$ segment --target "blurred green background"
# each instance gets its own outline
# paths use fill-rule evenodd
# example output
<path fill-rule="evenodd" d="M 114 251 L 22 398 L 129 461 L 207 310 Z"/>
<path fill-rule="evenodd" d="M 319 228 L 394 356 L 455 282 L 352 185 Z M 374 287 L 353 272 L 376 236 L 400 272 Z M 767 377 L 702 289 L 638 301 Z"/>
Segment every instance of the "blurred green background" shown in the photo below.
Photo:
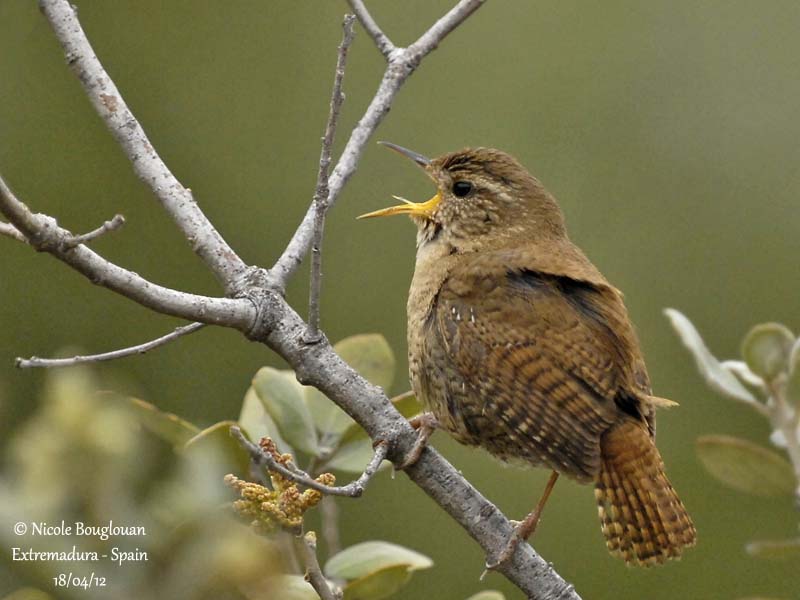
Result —
<path fill-rule="evenodd" d="M 733 598 L 750 595 L 793 596 L 798 584 L 797 563 L 754 561 L 742 549 L 750 539 L 789 537 L 798 523 L 789 501 L 753 498 L 733 493 L 710 479 L 694 458 L 693 440 L 702 433 L 723 432 L 763 441 L 769 430 L 753 413 L 709 393 L 661 312 L 670 305 L 688 314 L 718 357 L 735 357 L 743 333 L 758 321 L 778 320 L 797 330 L 800 155 L 800 36 L 800 3 L 772 2 L 489 2 L 433 52 L 402 90 L 377 136 L 433 156 L 468 145 L 494 146 L 515 154 L 557 196 L 567 216 L 571 236 L 625 295 L 642 340 L 656 394 L 678 400 L 682 406 L 659 416 L 659 444 L 672 480 L 696 520 L 700 544 L 679 563 L 652 570 L 632 570 L 606 554 L 590 488 L 560 482 L 535 538 L 535 547 L 587 598 Z M 313 190 L 345 2 L 77 1 L 80 18 L 100 58 L 164 159 L 233 247 L 250 263 L 270 266 L 305 212 Z M 141 183 L 89 105 L 47 24 L 31 1 L 3 0 L 0 4 L 0 173 L 31 208 L 54 215 L 65 226 L 82 233 L 121 211 L 129 221 L 124 228 L 93 243 L 98 252 L 156 282 L 197 293 L 220 294 L 215 282 Z M 92 285 L 50 257 L 3 237 L 0 241 L 0 435 L 6 440 L 36 408 L 45 373 L 13 369 L 13 357 L 73 351 L 98 352 L 146 341 L 180 324 Z M 430 184 L 411 165 L 371 143 L 326 225 L 322 319 L 330 340 L 373 330 L 386 336 L 405 368 L 405 298 L 413 267 L 414 227 L 404 219 L 357 223 L 354 216 L 387 205 L 393 192 L 418 201 L 430 197 Z M 251 376 L 262 365 L 282 366 L 279 358 L 233 331 L 208 329 L 147 355 L 101 366 L 102 377 L 122 392 L 134 394 L 200 424 L 236 417 Z M 497 574 L 478 582 L 484 559 L 478 547 L 406 478 L 382 475 L 361 500 L 341 502 L 344 545 L 367 539 L 387 539 L 429 554 L 437 566 L 417 574 L 401 598 L 463 598 L 487 586 L 521 596 Z M 548 473 L 501 467 L 484 453 L 463 449 L 439 433 L 433 442 L 477 487 L 512 517 L 521 518 L 537 499 Z M 349 61 L 337 148 L 341 148 L 379 83 L 384 61 L 360 28 Z M 396 44 L 411 43 L 451 1 L 368 2 L 377 20 Z M 292 283 L 288 298 L 302 312 L 306 308 L 306 268 Z M 12 576 L 0 593 L 25 581 Z M 409 387 L 401 376 L 393 392 Z"/>

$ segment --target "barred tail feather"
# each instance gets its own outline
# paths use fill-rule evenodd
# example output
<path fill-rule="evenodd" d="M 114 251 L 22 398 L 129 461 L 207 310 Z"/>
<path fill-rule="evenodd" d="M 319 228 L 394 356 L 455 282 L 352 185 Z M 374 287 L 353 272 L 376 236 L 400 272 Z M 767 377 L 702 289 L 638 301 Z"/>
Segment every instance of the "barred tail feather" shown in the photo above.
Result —
<path fill-rule="evenodd" d="M 684 548 L 696 544 L 696 531 L 691 519 L 665 474 L 663 461 L 646 428 L 633 421 L 627 421 L 613 427 L 601 437 L 602 467 L 596 483 L 595 492 L 602 529 L 610 553 L 624 559 L 626 563 L 647 566 L 663 562 L 668 559 L 679 558 Z"/>

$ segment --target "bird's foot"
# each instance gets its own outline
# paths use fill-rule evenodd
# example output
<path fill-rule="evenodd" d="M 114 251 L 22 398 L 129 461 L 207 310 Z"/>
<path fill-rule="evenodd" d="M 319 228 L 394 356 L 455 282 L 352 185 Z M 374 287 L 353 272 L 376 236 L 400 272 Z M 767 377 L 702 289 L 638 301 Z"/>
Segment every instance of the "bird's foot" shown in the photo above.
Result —
<path fill-rule="evenodd" d="M 418 461 L 427 445 L 431 436 L 437 428 L 439 424 L 433 413 L 426 412 L 409 419 L 409 423 L 418 433 L 416 441 L 403 460 L 401 464 L 396 467 L 397 470 L 404 470 L 413 465 Z"/>
<path fill-rule="evenodd" d="M 505 563 L 512 557 L 520 542 L 526 539 L 531 534 L 524 531 L 528 518 L 521 522 L 511 521 L 515 525 L 514 529 L 505 546 L 496 559 L 491 560 L 487 557 L 485 564 L 485 569 L 480 578 L 482 580 L 488 571 L 492 571 L 497 569 Z"/>
<path fill-rule="evenodd" d="M 514 529 L 505 547 L 500 553 L 496 559 L 490 561 L 487 556 L 484 573 L 481 576 L 481 580 L 488 571 L 497 569 L 512 557 L 520 542 L 529 538 L 535 531 L 548 498 L 559 476 L 558 472 L 553 471 L 550 476 L 542 496 L 537 504 L 536 508 L 527 515 L 522 522 L 510 521 L 514 525 Z"/>

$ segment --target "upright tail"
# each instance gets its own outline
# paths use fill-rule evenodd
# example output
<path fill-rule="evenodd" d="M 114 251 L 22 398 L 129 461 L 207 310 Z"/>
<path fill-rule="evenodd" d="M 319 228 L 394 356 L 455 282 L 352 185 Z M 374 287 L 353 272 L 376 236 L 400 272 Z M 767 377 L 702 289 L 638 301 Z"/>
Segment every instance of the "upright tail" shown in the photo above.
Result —
<path fill-rule="evenodd" d="M 634 421 L 627 421 L 614 426 L 601 437 L 602 467 L 594 489 L 602 528 L 610 554 L 623 558 L 627 563 L 647 566 L 680 556 L 684 548 L 696 544 L 696 531 L 691 519 L 665 474 L 663 462 L 654 442 L 645 428 Z"/>

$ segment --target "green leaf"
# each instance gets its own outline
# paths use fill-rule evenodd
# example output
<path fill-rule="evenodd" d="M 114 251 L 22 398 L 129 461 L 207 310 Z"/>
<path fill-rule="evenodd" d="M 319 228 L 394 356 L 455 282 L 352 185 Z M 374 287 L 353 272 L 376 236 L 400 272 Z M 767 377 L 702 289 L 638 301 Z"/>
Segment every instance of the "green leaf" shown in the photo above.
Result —
<path fill-rule="evenodd" d="M 304 399 L 309 410 L 314 424 L 317 430 L 323 434 L 323 440 L 326 436 L 333 439 L 333 444 L 341 433 L 354 423 L 353 419 L 343 411 L 340 407 L 314 387 L 310 386 L 305 386 L 303 390 L 304 395 Z"/>
<path fill-rule="evenodd" d="M 756 399 L 739 381 L 732 373 L 722 367 L 720 363 L 709 351 L 693 324 L 681 313 L 674 309 L 665 309 L 665 313 L 684 345 L 691 353 L 695 359 L 698 369 L 710 387 L 722 395 L 747 403 L 757 403 Z"/>
<path fill-rule="evenodd" d="M 196 453 L 216 456 L 219 462 L 220 478 L 229 472 L 241 477 L 247 477 L 249 473 L 250 457 L 247 451 L 230 434 L 230 427 L 238 424 L 233 421 L 221 421 L 203 430 L 189 440 L 184 446 L 184 450 L 187 454 Z"/>
<path fill-rule="evenodd" d="M 786 459 L 774 452 L 746 440 L 724 435 L 708 435 L 698 438 L 696 445 L 697 454 L 705 467 L 717 480 L 734 489 L 760 496 L 769 496 L 792 495 L 795 484 L 792 467 Z"/>
<path fill-rule="evenodd" d="M 349 365 L 370 382 L 381 387 L 385 390 L 389 389 L 394 378 L 395 366 L 395 357 L 386 339 L 381 334 L 362 334 L 346 338 L 334 345 L 334 349 Z M 306 387 L 304 391 L 306 400 L 318 431 L 337 436 L 353 424 L 353 420 L 333 402 L 314 387 Z"/>
<path fill-rule="evenodd" d="M 503 593 L 495 590 L 486 590 L 478 593 L 467 598 L 467 600 L 505 600 L 505 597 Z"/>
<path fill-rule="evenodd" d="M 338 447 L 329 459 L 324 463 L 323 468 L 344 471 L 354 473 L 361 473 L 366 465 L 372 457 L 374 453 L 373 443 L 361 426 L 354 422 L 341 436 Z M 421 412 L 422 408 L 412 392 L 407 392 L 391 399 L 394 405 L 402 415 L 408 418 Z M 390 463 L 384 462 L 380 468 L 385 468 Z"/>
<path fill-rule="evenodd" d="M 742 344 L 742 355 L 751 370 L 757 375 L 767 380 L 774 380 L 782 371 L 788 371 L 788 360 L 795 338 L 791 331 L 781 324 L 775 323 L 758 324 L 751 329 L 745 337 Z"/>
<path fill-rule="evenodd" d="M 326 576 L 335 579 L 353 580 L 361 578 L 386 568 L 401 566 L 410 571 L 430 568 L 434 562 L 426 556 L 404 547 L 384 541 L 369 541 L 360 543 L 345 549 L 332 557 L 326 564 L 324 569 Z"/>
<path fill-rule="evenodd" d="M 324 569 L 328 577 L 349 581 L 344 589 L 344 600 L 377 600 L 391 596 L 409 580 L 413 571 L 432 567 L 433 563 L 428 557 L 409 549 L 383 541 L 369 541 L 352 546 L 337 554 L 329 560 Z"/>
<path fill-rule="evenodd" d="M 300 575 L 278 575 L 267 579 L 266 586 L 268 593 L 263 597 L 270 598 L 280 598 L 280 600 L 319 600 L 319 596 L 311 585 Z"/>
<path fill-rule="evenodd" d="M 396 409 L 406 418 L 412 417 L 423 411 L 423 408 L 414 394 L 410 391 L 391 398 L 391 401 Z M 340 445 L 344 446 L 353 441 L 368 438 L 367 434 L 361 426 L 354 422 L 345 430 L 340 439 Z"/>
<path fill-rule="evenodd" d="M 753 557 L 769 559 L 784 559 L 791 558 L 800 559 L 800 538 L 795 539 L 768 541 L 755 541 L 747 544 L 745 548 L 747 553 Z"/>
<path fill-rule="evenodd" d="M 412 574 L 403 564 L 384 568 L 347 583 L 344 588 L 344 600 L 378 600 L 392 596 L 410 580 Z"/>
<path fill-rule="evenodd" d="M 340 357 L 370 382 L 387 390 L 393 382 L 395 370 L 395 358 L 393 352 L 386 339 L 381 334 L 361 334 L 346 338 L 334 345 L 334 349 Z"/>
<path fill-rule="evenodd" d="M 371 440 L 367 436 L 351 442 L 337 449 L 335 453 L 319 468 L 326 470 L 336 470 L 361 474 L 366 466 L 374 455 L 374 451 Z M 385 468 L 389 463 L 385 460 L 379 468 Z"/>
<path fill-rule="evenodd" d="M 171 444 L 177 448 L 184 446 L 189 440 L 201 431 L 198 427 L 174 414 L 162 411 L 152 404 L 135 397 L 121 398 L 128 403 L 132 408 L 137 419 L 142 427 Z"/>
<path fill-rule="evenodd" d="M 253 380 L 253 387 L 264 408 L 274 421 L 283 438 L 292 446 L 310 455 L 316 455 L 319 451 L 316 433 L 308 407 L 304 401 L 302 388 L 292 371 L 280 371 L 270 367 L 263 367 L 256 374 Z"/>
<path fill-rule="evenodd" d="M 239 418 L 240 426 L 251 440 L 257 441 L 266 436 L 273 440 L 281 452 L 294 454 L 293 449 L 282 437 L 278 428 L 274 421 L 266 411 L 261 401 L 251 385 L 245 396 Z"/>

